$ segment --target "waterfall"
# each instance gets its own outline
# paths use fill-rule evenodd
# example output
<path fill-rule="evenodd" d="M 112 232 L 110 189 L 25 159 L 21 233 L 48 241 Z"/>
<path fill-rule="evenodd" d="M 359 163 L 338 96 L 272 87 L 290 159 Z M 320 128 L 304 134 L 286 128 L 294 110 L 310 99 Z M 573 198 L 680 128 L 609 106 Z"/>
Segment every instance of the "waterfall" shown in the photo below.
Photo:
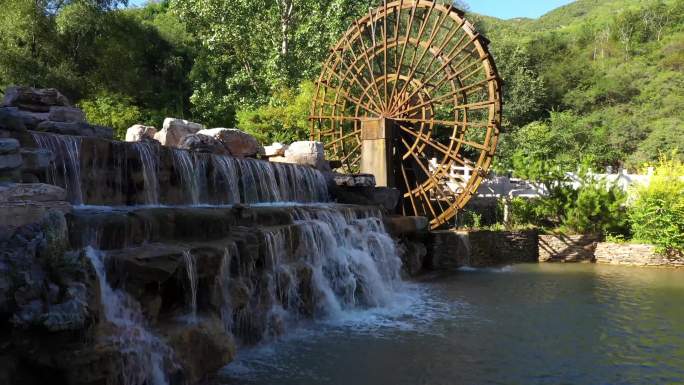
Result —
<path fill-rule="evenodd" d="M 263 160 L 234 158 L 227 156 L 193 152 L 160 146 L 146 142 L 111 142 L 98 139 L 33 132 L 33 137 L 39 147 L 51 150 L 55 157 L 46 175 L 47 183 L 59 185 L 67 190 L 69 199 L 73 204 L 120 206 L 132 204 L 159 205 L 217 205 L 241 203 L 302 202 L 325 202 L 329 200 L 326 180 L 321 172 L 311 167 L 269 162 Z"/>
<path fill-rule="evenodd" d="M 157 175 L 158 173 L 158 158 L 155 153 L 153 145 L 146 141 L 142 142 L 135 142 L 134 146 L 141 162 L 144 181 L 144 196 L 146 205 L 155 205 L 159 204 L 159 184 Z"/>
<path fill-rule="evenodd" d="M 54 158 L 49 167 L 47 173 L 47 182 L 65 188 L 67 191 L 69 201 L 76 205 L 80 205 L 84 203 L 81 185 L 81 160 L 80 156 L 81 142 L 81 137 L 60 135 L 43 133 L 32 133 L 32 136 L 40 148 L 49 149 L 52 153 Z"/>
<path fill-rule="evenodd" d="M 122 355 L 122 385 L 165 385 L 169 383 L 164 370 L 165 364 L 172 361 L 171 349 L 145 327 L 145 321 L 139 304 L 123 291 L 114 289 L 108 284 L 103 253 L 91 247 L 86 247 L 86 255 L 92 264 L 98 277 L 102 304 L 106 321 L 116 328 L 117 332 L 109 334 L 110 342 L 116 345 Z"/>
<path fill-rule="evenodd" d="M 197 298 L 198 282 L 196 260 L 194 255 L 188 250 L 183 252 L 183 258 L 185 263 L 185 267 L 188 277 L 188 281 L 190 289 L 190 294 L 189 292 L 190 300 L 190 320 L 189 318 L 190 323 L 197 323 Z"/>
<path fill-rule="evenodd" d="M 200 203 L 199 194 L 199 184 L 198 175 L 196 171 L 196 164 L 194 160 L 189 152 L 177 149 L 173 149 L 172 153 L 173 155 L 174 166 L 179 174 L 182 183 L 188 195 L 190 204 L 196 205 Z"/>
<path fill-rule="evenodd" d="M 304 207 L 294 209 L 295 225 L 291 227 L 281 227 L 262 231 L 263 273 L 254 273 L 254 266 L 241 266 L 238 278 L 250 283 L 261 279 L 261 284 L 253 286 L 253 297 L 258 300 L 247 308 L 238 309 L 233 326 L 233 333 L 247 342 L 263 339 L 268 339 L 283 333 L 289 324 L 296 323 L 302 315 L 322 319 L 335 319 L 347 311 L 392 305 L 401 284 L 400 272 L 401 262 L 396 251 L 394 242 L 385 231 L 377 210 L 368 210 L 362 213 L 331 207 L 316 209 Z"/>

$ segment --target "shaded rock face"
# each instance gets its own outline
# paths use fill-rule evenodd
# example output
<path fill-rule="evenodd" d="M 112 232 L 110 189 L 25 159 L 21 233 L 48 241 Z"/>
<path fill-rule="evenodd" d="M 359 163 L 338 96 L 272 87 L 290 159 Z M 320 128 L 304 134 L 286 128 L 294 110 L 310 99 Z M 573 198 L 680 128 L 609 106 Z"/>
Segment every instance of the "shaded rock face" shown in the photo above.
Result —
<path fill-rule="evenodd" d="M 380 206 L 389 212 L 394 212 L 400 199 L 401 193 L 398 189 L 385 187 L 358 187 L 336 186 L 331 186 L 330 191 L 332 198 L 340 203 L 349 204 Z"/>
<path fill-rule="evenodd" d="M 185 136 L 197 133 L 205 127 L 200 124 L 185 120 L 173 118 L 165 118 L 162 129 L 154 135 L 154 139 L 155 139 L 165 146 L 174 147 L 178 147 L 181 141 Z"/>
<path fill-rule="evenodd" d="M 66 135 L 92 136 L 109 139 L 113 139 L 113 129 L 111 128 L 88 124 L 84 113 L 81 109 L 71 106 L 67 98 L 55 89 L 39 89 L 28 87 L 18 87 L 14 86 L 7 89 L 3 103 L 4 108 L 0 108 L 0 129 L 17 132 L 21 132 L 27 129 Z"/>
<path fill-rule="evenodd" d="M 86 120 L 85 114 L 81 109 L 73 107 L 65 107 L 51 106 L 47 118 L 47 120 L 58 122 L 77 123 L 84 123 Z"/>
<path fill-rule="evenodd" d="M 148 126 L 137 124 L 128 128 L 126 132 L 125 141 L 128 142 L 135 142 L 143 140 L 153 140 L 156 133 L 157 133 L 157 129 L 152 126 Z"/>
<path fill-rule="evenodd" d="M 39 222 L 44 217 L 46 213 L 55 210 L 64 214 L 69 213 L 72 208 L 71 204 L 66 201 L 66 193 L 64 189 L 52 185 L 36 183 L 38 184 L 12 184 L 0 185 L 0 229 L 4 228 L 9 231 L 27 224 Z"/>
<path fill-rule="evenodd" d="M 78 368 L 72 363 L 81 350 L 86 348 L 91 325 L 95 323 L 99 315 L 96 281 L 88 263 L 77 253 L 68 252 L 67 226 L 64 215 L 59 212 L 48 212 L 40 222 L 19 227 L 7 238 L 0 241 L 0 337 L 4 343 L 0 346 L 0 382 L 6 384 L 38 384 L 42 383 L 63 384 L 70 383 L 68 377 L 78 377 Z"/>
<path fill-rule="evenodd" d="M 0 129 L 11 131 L 26 131 L 26 126 L 20 112 L 19 112 L 18 108 L 0 108 Z"/>
<path fill-rule="evenodd" d="M 213 128 L 199 131 L 197 134 L 211 137 L 223 144 L 223 145 L 230 155 L 241 158 L 246 157 L 254 157 L 265 152 L 260 143 L 252 136 L 238 129 L 232 128 Z"/>
<path fill-rule="evenodd" d="M 93 125 L 82 122 L 67 122 L 45 121 L 40 123 L 39 123 L 35 129 L 36 131 L 53 133 L 55 134 L 94 137 L 99 137 L 107 139 L 113 139 L 113 129 L 108 127 Z"/>
<path fill-rule="evenodd" d="M 14 86 L 6 88 L 3 103 L 4 106 L 17 107 L 26 110 L 37 112 L 49 112 L 51 106 L 70 106 L 69 100 L 57 90 L 52 88 L 46 89 L 39 89 L 31 87 Z"/>
<path fill-rule="evenodd" d="M 178 148 L 196 152 L 209 153 L 220 155 L 230 155 L 229 151 L 226 148 L 223 143 L 213 137 L 199 134 L 192 134 L 184 137 L 180 142 Z"/>

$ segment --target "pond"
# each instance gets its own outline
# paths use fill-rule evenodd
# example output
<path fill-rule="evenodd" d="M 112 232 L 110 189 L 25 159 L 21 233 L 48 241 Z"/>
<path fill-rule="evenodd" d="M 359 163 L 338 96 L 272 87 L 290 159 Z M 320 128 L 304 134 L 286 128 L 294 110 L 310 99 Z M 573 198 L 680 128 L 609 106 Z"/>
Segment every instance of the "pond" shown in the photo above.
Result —
<path fill-rule="evenodd" d="M 407 283 L 394 307 L 345 314 L 332 320 L 306 325 L 275 342 L 241 350 L 237 360 L 226 367 L 215 380 L 217 384 L 269 384 L 273 385 L 340 384 L 436 385 L 441 384 L 645 384 L 684 384 L 684 270 L 652 269 L 590 265 L 529 264 L 487 269 L 466 269 L 452 274 L 431 276 L 418 282 Z"/>

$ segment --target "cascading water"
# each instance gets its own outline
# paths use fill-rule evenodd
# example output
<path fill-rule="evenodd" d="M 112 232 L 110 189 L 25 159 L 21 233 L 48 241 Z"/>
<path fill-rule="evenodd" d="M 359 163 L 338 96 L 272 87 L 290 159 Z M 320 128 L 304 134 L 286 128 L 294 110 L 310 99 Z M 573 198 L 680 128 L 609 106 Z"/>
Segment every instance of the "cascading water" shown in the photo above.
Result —
<path fill-rule="evenodd" d="M 159 204 L 159 183 L 157 175 L 158 173 L 158 158 L 155 154 L 154 146 L 145 140 L 141 142 L 136 142 L 133 144 L 141 162 L 144 181 L 144 196 L 146 205 L 155 205 Z"/>
<path fill-rule="evenodd" d="M 190 290 L 189 294 L 190 300 L 190 308 L 189 323 L 197 323 L 197 293 L 198 287 L 197 268 L 195 256 L 188 250 L 183 252 L 183 258 L 185 263 L 185 267 L 188 277 L 188 281 Z"/>
<path fill-rule="evenodd" d="M 172 155 L 173 153 L 174 166 L 176 167 L 181 179 L 182 183 L 188 194 L 188 202 L 191 204 L 196 205 L 200 203 L 200 186 L 198 178 L 198 174 L 196 171 L 196 163 L 189 152 L 177 149 L 173 149 Z"/>
<path fill-rule="evenodd" d="M 329 200 L 325 177 L 318 170 L 308 167 L 250 159 L 240 159 L 220 155 L 190 152 L 184 150 L 160 146 L 146 142 L 111 142 L 95 139 L 34 132 L 33 137 L 39 147 L 52 151 L 55 157 L 47 176 L 47 182 L 61 186 L 67 189 L 70 202 L 76 204 L 122 206 L 134 204 L 157 205 L 219 205 L 241 203 L 301 202 L 325 202 Z M 87 168 L 87 174 L 82 175 L 81 170 L 82 165 Z"/>
<path fill-rule="evenodd" d="M 168 380 L 166 376 L 165 366 L 173 364 L 171 349 L 162 341 L 151 333 L 145 326 L 145 320 L 138 303 L 125 293 L 119 290 L 115 290 L 108 284 L 103 253 L 91 247 L 86 247 L 86 255 L 93 266 L 99 281 L 101 300 L 106 320 L 116 329 L 116 333 L 110 333 L 109 342 L 115 344 L 122 354 L 121 383 L 125 385 L 168 385 Z"/>
<path fill-rule="evenodd" d="M 390 305 L 401 283 L 400 275 L 401 261 L 397 254 L 393 241 L 386 232 L 374 209 L 361 215 L 357 212 L 344 212 L 331 207 L 312 210 L 303 207 L 294 209 L 295 228 L 281 228 L 263 232 L 265 266 L 263 295 L 258 295 L 259 303 L 254 304 L 252 309 L 241 309 L 233 329 L 237 336 L 249 340 L 250 334 L 257 334 L 267 338 L 281 333 L 287 324 L 298 321 L 302 313 L 321 319 L 334 319 L 349 310 Z M 244 277 L 253 276 L 250 266 L 239 273 Z M 259 311 L 263 315 L 254 317 Z"/>
<path fill-rule="evenodd" d="M 47 176 L 47 182 L 65 188 L 67 191 L 69 201 L 76 205 L 84 204 L 81 183 L 81 164 L 80 153 L 82 138 L 75 136 L 67 136 L 43 133 L 32 133 L 32 136 L 40 148 L 49 149 L 52 153 L 54 158 L 48 169 Z"/>

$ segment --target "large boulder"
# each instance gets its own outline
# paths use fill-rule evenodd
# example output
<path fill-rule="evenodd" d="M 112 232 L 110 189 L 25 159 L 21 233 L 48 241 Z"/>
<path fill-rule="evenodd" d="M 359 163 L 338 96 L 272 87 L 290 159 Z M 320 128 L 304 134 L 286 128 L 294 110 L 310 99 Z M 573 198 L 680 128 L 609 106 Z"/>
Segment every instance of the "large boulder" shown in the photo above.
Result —
<path fill-rule="evenodd" d="M 26 131 L 26 126 L 22 118 L 21 114 L 17 108 L 0 108 L 0 129 L 17 132 L 18 131 Z"/>
<path fill-rule="evenodd" d="M 272 157 L 268 160 L 275 162 L 287 163 L 310 166 L 322 170 L 327 171 L 329 170 L 329 166 L 325 160 L 324 149 L 323 143 L 315 141 L 297 141 L 289 145 L 282 157 L 278 156 Z"/>
<path fill-rule="evenodd" d="M 108 127 L 93 125 L 81 122 L 65 122 L 46 121 L 39 123 L 35 130 L 39 131 L 65 135 L 83 136 L 92 137 L 98 137 L 106 139 L 113 139 L 113 129 Z"/>
<path fill-rule="evenodd" d="M 223 143 L 213 137 L 199 134 L 192 134 L 184 137 L 180 142 L 178 148 L 199 152 L 210 153 L 221 155 L 230 155 L 229 151 L 226 148 Z"/>
<path fill-rule="evenodd" d="M 37 183 L 39 184 L 12 184 L 0 185 L 0 227 L 5 226 L 11 229 L 28 224 L 39 222 L 46 213 L 51 210 L 56 210 L 62 213 L 69 213 L 73 207 L 66 201 L 66 191 L 59 187 L 53 185 Z"/>
<path fill-rule="evenodd" d="M 205 127 L 200 124 L 185 120 L 173 118 L 166 118 L 164 121 L 162 130 L 158 132 L 154 135 L 154 139 L 155 139 L 165 146 L 174 147 L 178 147 L 181 141 L 185 136 L 197 133 Z"/>
<path fill-rule="evenodd" d="M 259 154 L 263 154 L 264 150 L 260 143 L 252 136 L 238 129 L 232 128 L 213 128 L 199 131 L 198 134 L 208 136 L 220 141 L 232 156 L 239 157 L 253 157 Z"/>
<path fill-rule="evenodd" d="M 277 156 L 284 156 L 288 146 L 282 143 L 276 142 L 269 146 L 264 146 L 264 155 L 268 157 Z"/>
<path fill-rule="evenodd" d="M 0 139 L 0 155 L 13 154 L 18 152 L 20 146 L 19 142 L 15 139 L 11 138 L 6 138 L 4 139 Z"/>
<path fill-rule="evenodd" d="M 49 167 L 50 163 L 53 159 L 53 154 L 50 150 L 44 149 L 26 148 L 22 148 L 20 152 L 23 162 L 22 171 L 31 173 L 34 172 L 39 172 L 43 171 Z"/>
<path fill-rule="evenodd" d="M 48 115 L 48 120 L 59 122 L 85 122 L 86 118 L 84 113 L 81 109 L 73 107 L 59 106 L 51 106 Z"/>
<path fill-rule="evenodd" d="M 21 109 L 38 112 L 49 112 L 51 106 L 70 106 L 69 100 L 57 90 L 52 88 L 44 89 L 39 89 L 31 87 L 14 86 L 6 89 L 3 104 L 5 106 L 18 107 Z"/>
<path fill-rule="evenodd" d="M 23 163 L 21 155 L 19 152 L 20 148 L 20 144 L 16 139 L 10 138 L 6 138 L 4 139 L 0 139 L 0 171 L 14 170 L 20 167 Z"/>
<path fill-rule="evenodd" d="M 143 140 L 153 140 L 156 133 L 157 133 L 157 129 L 152 126 L 148 126 L 137 124 L 128 128 L 126 132 L 125 141 L 130 142 L 135 142 Z"/>

